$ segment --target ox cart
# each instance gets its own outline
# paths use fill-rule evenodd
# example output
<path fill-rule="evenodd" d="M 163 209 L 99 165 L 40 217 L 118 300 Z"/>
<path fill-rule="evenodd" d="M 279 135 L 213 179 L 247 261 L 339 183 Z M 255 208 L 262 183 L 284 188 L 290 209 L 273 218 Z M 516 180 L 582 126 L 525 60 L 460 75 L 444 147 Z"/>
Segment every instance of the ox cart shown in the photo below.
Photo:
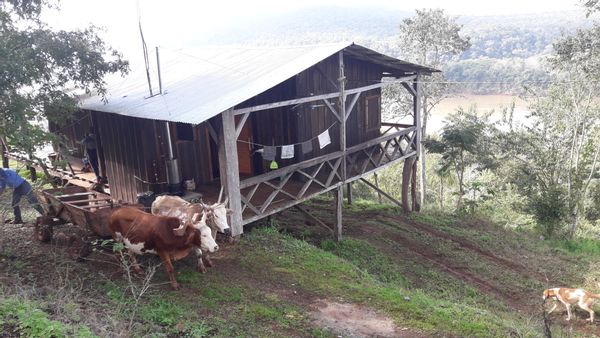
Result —
<path fill-rule="evenodd" d="M 38 192 L 38 198 L 46 214 L 37 218 L 34 230 L 34 235 L 39 241 L 46 242 L 52 240 L 55 226 L 70 223 L 77 228 L 79 235 L 72 235 L 66 240 L 69 247 L 69 253 L 75 258 L 80 259 L 88 255 L 91 251 L 91 238 L 95 237 L 106 238 L 110 237 L 110 232 L 108 226 L 108 220 L 114 209 L 124 205 L 116 202 L 107 194 L 77 186 L 69 186 L 60 188 L 48 189 Z M 91 230 L 92 236 L 88 236 Z"/>

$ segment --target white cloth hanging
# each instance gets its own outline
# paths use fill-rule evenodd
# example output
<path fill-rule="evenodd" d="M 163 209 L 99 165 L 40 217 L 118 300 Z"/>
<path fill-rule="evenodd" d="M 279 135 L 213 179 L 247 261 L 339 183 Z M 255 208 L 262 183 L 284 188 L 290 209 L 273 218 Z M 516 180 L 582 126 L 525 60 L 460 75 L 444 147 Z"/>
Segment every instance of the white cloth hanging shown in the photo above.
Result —
<path fill-rule="evenodd" d="M 324 133 L 319 134 L 318 139 L 319 141 L 320 149 L 324 149 L 323 148 L 331 143 L 330 135 L 329 133 L 329 129 L 328 129 L 323 132 Z"/>
<path fill-rule="evenodd" d="M 283 145 L 281 151 L 281 158 L 284 159 L 289 159 L 294 158 L 294 145 Z"/>

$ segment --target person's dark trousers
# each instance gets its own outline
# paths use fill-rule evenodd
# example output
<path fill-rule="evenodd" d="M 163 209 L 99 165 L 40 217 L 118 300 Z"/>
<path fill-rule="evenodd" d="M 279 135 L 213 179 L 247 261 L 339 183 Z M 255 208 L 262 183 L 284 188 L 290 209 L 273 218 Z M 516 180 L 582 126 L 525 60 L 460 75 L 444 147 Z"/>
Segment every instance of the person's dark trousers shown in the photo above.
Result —
<path fill-rule="evenodd" d="M 100 178 L 98 163 L 97 150 L 95 149 L 87 149 L 87 151 L 88 159 L 96 176 L 97 179 Z"/>
<path fill-rule="evenodd" d="M 13 222 L 22 222 L 21 211 L 19 205 L 22 197 L 25 196 L 32 207 L 36 210 L 43 215 L 44 213 L 43 209 L 40 205 L 38 200 L 29 182 L 25 181 L 14 189 L 12 197 L 12 202 L 15 219 Z"/>

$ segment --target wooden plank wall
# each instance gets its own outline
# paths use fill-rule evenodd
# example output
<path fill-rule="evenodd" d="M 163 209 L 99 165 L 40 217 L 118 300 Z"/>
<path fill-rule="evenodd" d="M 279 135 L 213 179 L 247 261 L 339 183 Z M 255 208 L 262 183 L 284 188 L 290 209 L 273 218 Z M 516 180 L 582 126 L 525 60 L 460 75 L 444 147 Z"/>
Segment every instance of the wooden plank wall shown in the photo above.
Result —
<path fill-rule="evenodd" d="M 366 98 L 370 96 L 381 96 L 381 89 L 379 88 L 362 93 L 352 112 L 347 122 L 347 133 L 346 138 L 348 147 L 376 138 L 380 135 L 380 129 L 375 129 L 367 130 L 367 126 L 365 113 L 366 109 Z M 346 56 L 344 62 L 346 79 L 347 77 L 346 89 L 357 88 L 374 84 L 380 82 L 382 77 L 382 71 L 381 67 L 365 61 L 359 60 Z M 381 107 L 379 107 L 379 116 L 375 118 L 381 123 Z"/>
<path fill-rule="evenodd" d="M 289 106 L 279 108 L 256 112 L 251 113 L 250 118 L 252 125 L 253 142 L 257 144 L 254 148 L 254 150 L 262 147 L 257 145 L 283 145 L 291 143 L 297 139 L 296 128 L 290 128 L 290 121 L 294 120 L 294 116 L 298 113 L 293 106 Z M 277 102 L 292 99 L 296 97 L 296 83 L 294 77 L 272 88 L 235 107 L 242 108 L 266 103 Z M 253 155 L 254 170 L 256 175 L 268 171 L 269 166 L 269 162 L 263 160 L 260 154 Z M 277 161 L 280 167 L 288 165 L 297 162 L 295 159 L 285 160 L 280 160 L 280 147 L 277 153 Z M 238 142 L 238 147 L 243 146 L 248 146 L 244 143 Z"/>
<path fill-rule="evenodd" d="M 106 170 L 112 198 L 135 203 L 139 192 L 151 191 L 158 192 L 164 191 L 166 178 L 164 159 L 160 154 L 164 154 L 164 124 L 150 120 L 129 117 L 108 113 L 93 112 L 98 125 L 99 137 L 102 143 L 102 150 L 104 154 Z"/>
<path fill-rule="evenodd" d="M 296 76 L 298 85 L 297 97 L 304 97 L 312 95 L 326 94 L 338 91 L 337 82 L 339 75 L 338 56 L 336 54 L 301 73 Z M 296 120 L 291 122 L 298 131 L 299 139 L 310 139 L 323 131 L 337 120 L 330 112 L 326 106 L 321 106 L 319 101 L 316 108 L 313 104 L 306 104 L 301 108 Z M 347 147 L 355 145 L 380 136 L 379 130 L 367 131 L 365 115 L 366 97 L 372 95 L 381 95 L 380 89 L 376 89 L 362 93 L 351 114 L 347 121 L 346 128 L 346 137 Z M 358 88 L 380 82 L 382 71 L 379 66 L 345 56 L 345 62 L 346 89 Z M 297 160 L 301 161 L 326 154 L 339 149 L 339 123 L 330 129 L 332 144 L 323 149 L 319 149 L 318 141 L 313 141 L 313 152 L 304 156 L 299 156 Z M 337 108 L 339 103 L 335 99 L 329 101 Z"/>
<path fill-rule="evenodd" d="M 177 133 L 171 134 L 175 136 L 176 152 L 176 157 L 180 166 L 182 180 L 194 179 L 197 184 L 203 184 L 210 183 L 213 179 L 211 168 L 211 154 L 206 124 L 204 123 L 193 127 L 193 140 L 182 140 Z"/>

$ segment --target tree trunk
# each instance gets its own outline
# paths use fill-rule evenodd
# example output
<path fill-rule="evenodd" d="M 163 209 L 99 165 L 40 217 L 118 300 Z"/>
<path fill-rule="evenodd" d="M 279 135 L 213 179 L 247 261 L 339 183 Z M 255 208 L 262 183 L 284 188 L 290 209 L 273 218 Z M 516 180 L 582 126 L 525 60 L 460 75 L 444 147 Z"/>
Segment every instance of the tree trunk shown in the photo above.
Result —
<path fill-rule="evenodd" d="M 420 204 L 418 196 L 418 191 L 417 186 L 418 182 L 417 177 L 417 171 L 418 163 L 413 161 L 413 165 L 411 179 L 411 188 L 412 206 L 412 210 L 415 211 L 419 212 L 420 210 Z"/>
<path fill-rule="evenodd" d="M 439 191 L 440 205 L 440 210 L 443 210 L 443 194 L 444 190 L 443 181 L 443 177 L 440 176 L 440 187 Z"/>
<path fill-rule="evenodd" d="M 571 228 L 569 234 L 571 238 L 573 238 L 575 234 L 575 232 L 578 226 L 578 213 L 576 210 L 572 213 Z"/>
<path fill-rule="evenodd" d="M 375 185 L 379 190 L 378 177 L 377 173 L 373 173 Z M 378 203 L 380 204 L 384 203 L 382 201 L 382 196 L 380 192 L 378 191 L 377 190 L 378 198 Z"/>
<path fill-rule="evenodd" d="M 30 179 L 33 183 L 34 182 L 37 180 L 37 175 L 36 168 L 33 166 L 28 166 L 28 167 L 30 174 Z"/>
<path fill-rule="evenodd" d="M 411 206 L 409 202 L 409 190 L 412 173 L 413 165 L 415 161 L 415 157 L 410 157 L 404 160 L 404 165 L 402 175 L 402 188 L 401 186 L 402 194 L 402 206 L 403 210 L 407 213 L 411 211 Z"/>
<path fill-rule="evenodd" d="M 9 168 L 8 150 L 5 145 L 3 141 L 0 140 L 0 145 L 2 153 L 2 164 L 3 168 Z"/>

